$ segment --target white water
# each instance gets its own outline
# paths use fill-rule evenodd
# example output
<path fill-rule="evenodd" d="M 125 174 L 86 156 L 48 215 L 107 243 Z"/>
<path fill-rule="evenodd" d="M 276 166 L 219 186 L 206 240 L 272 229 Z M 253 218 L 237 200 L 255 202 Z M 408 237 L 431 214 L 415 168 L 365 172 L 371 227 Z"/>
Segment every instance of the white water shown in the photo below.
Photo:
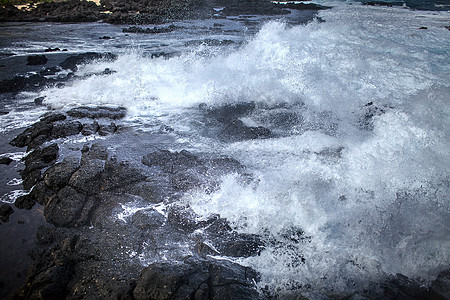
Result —
<path fill-rule="evenodd" d="M 270 22 L 238 49 L 198 47 L 178 57 L 151 59 L 136 51 L 121 54 L 117 61 L 90 64 L 79 69 L 79 74 L 98 72 L 108 67 L 118 72 L 109 76 L 93 76 L 62 88 L 49 89 L 41 93 L 53 107 L 66 109 L 77 104 L 104 104 L 125 105 L 129 110 L 128 122 L 139 127 L 167 124 L 174 127 L 181 141 L 188 141 L 196 151 L 214 151 L 234 157 L 244 164 L 255 177 L 253 182 L 245 185 L 235 173 L 225 176 L 219 189 L 210 195 L 200 190 L 185 194 L 185 199 L 200 216 L 218 214 L 228 219 L 241 232 L 259 234 L 267 239 L 267 248 L 258 256 L 241 261 L 262 273 L 261 287 L 288 290 L 308 285 L 330 292 L 348 291 L 354 287 L 361 288 L 385 274 L 399 273 L 428 280 L 450 264 L 450 205 L 449 201 L 450 139 L 449 97 L 450 93 L 450 31 L 443 26 L 449 25 L 449 12 L 418 12 L 400 8 L 380 8 L 341 4 L 319 14 L 326 22 L 293 27 L 280 22 Z M 242 120 L 248 124 L 270 126 L 265 120 L 266 108 L 284 104 L 311 124 L 305 128 L 300 125 L 286 129 L 282 137 L 226 144 L 201 136 L 192 124 L 198 114 L 197 107 L 201 102 L 215 107 L 225 103 L 255 101 L 258 109 L 251 117 Z M 357 124 L 370 101 L 387 112 L 373 118 L 373 130 L 364 130 Z M 305 239 L 299 240 L 301 230 Z"/>

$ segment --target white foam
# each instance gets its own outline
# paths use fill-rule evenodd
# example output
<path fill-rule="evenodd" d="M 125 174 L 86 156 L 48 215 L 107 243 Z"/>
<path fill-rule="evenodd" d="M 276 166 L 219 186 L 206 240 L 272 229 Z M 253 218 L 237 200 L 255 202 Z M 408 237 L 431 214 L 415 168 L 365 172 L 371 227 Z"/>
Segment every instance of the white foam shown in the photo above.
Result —
<path fill-rule="evenodd" d="M 254 101 L 259 108 L 281 104 L 304 105 L 299 112 L 306 120 L 314 120 L 319 113 L 327 112 L 321 122 L 335 123 L 335 130 L 327 131 L 312 127 L 281 138 L 240 142 L 226 145 L 197 138 L 200 134 L 192 134 L 192 139 L 180 138 L 202 151 L 215 150 L 240 160 L 256 178 L 249 184 L 242 181 L 241 176 L 233 174 L 223 177 L 220 188 L 216 192 L 193 191 L 184 197 L 202 218 L 216 213 L 228 219 L 239 231 L 261 235 L 268 240 L 267 248 L 258 256 L 244 261 L 262 274 L 262 284 L 274 290 L 286 290 L 306 284 L 337 292 L 367 285 L 386 273 L 402 273 L 408 276 L 430 279 L 450 263 L 449 153 L 450 145 L 448 96 L 450 92 L 449 33 L 444 26 L 448 25 L 449 12 L 417 12 L 406 9 L 334 4 L 335 8 L 319 13 L 326 23 L 313 22 L 307 25 L 291 27 L 281 22 L 269 22 L 253 37 L 237 50 L 227 48 L 207 55 L 195 49 L 178 57 L 151 59 L 138 53 L 121 54 L 115 62 L 97 62 L 80 68 L 79 74 L 96 73 L 108 68 L 117 72 L 108 76 L 92 76 L 83 80 L 76 80 L 66 87 L 49 89 L 41 93 L 54 108 L 67 108 L 80 104 L 106 104 L 126 106 L 129 110 L 128 119 L 143 127 L 165 122 L 185 133 L 195 130 L 191 123 L 198 103 L 219 106 L 224 103 Z M 358 124 L 369 101 L 384 109 L 384 113 L 373 117 L 373 130 L 362 130 Z M 118 217 L 125 221 L 141 207 L 125 207 Z M 249 124 L 258 124 L 257 116 L 249 116 L 245 121 Z"/>

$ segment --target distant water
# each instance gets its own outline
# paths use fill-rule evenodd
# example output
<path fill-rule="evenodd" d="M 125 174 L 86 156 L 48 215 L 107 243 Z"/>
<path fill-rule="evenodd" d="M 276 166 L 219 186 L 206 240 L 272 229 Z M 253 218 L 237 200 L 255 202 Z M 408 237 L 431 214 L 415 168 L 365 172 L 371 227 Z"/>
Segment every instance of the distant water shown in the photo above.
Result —
<path fill-rule="evenodd" d="M 94 76 L 74 81 L 63 88 L 50 88 L 38 93 L 21 94 L 20 99 L 7 105 L 12 113 L 0 117 L 1 131 L 9 132 L 34 120 L 43 109 L 30 108 L 25 112 L 17 108 L 40 96 L 45 96 L 45 103 L 55 109 L 65 110 L 77 105 L 124 105 L 130 111 L 124 123 L 142 131 L 157 132 L 162 125 L 172 126 L 175 142 L 170 149 L 226 154 L 242 162 L 254 180 L 244 182 L 237 174 L 225 175 L 218 190 L 211 193 L 200 190 L 189 191 L 183 198 L 202 218 L 216 213 L 229 220 L 237 231 L 261 235 L 268 245 L 260 256 L 238 261 L 254 268 L 262 274 L 261 287 L 282 292 L 310 287 L 339 293 L 366 286 L 387 274 L 400 274 L 429 281 L 450 264 L 450 115 L 450 47 L 449 12 L 415 11 L 401 7 L 375 7 L 344 3 L 333 3 L 333 9 L 320 12 L 319 17 L 326 22 L 313 21 L 305 25 L 291 20 L 265 21 L 255 17 L 179 23 L 181 28 L 171 33 L 156 35 L 125 35 L 119 27 L 103 24 L 83 24 L 61 25 L 25 24 L 26 30 L 64 30 L 68 34 L 42 41 L 39 36 L 29 44 L 25 38 L 21 43 L 9 42 L 1 51 L 25 54 L 47 47 L 66 47 L 71 51 L 110 51 L 120 54 L 115 62 L 95 62 L 78 69 L 78 75 L 100 72 L 107 68 L 117 72 L 108 76 Z M 226 103 L 254 102 L 257 110 L 241 120 L 249 126 L 264 126 L 276 134 L 276 138 L 228 143 L 221 141 L 208 130 L 199 105 L 215 108 Z M 207 40 L 232 40 L 225 46 L 213 46 Z M 155 52 L 176 53 L 174 57 L 150 57 Z M 97 38 L 108 34 L 114 38 L 106 41 Z"/>

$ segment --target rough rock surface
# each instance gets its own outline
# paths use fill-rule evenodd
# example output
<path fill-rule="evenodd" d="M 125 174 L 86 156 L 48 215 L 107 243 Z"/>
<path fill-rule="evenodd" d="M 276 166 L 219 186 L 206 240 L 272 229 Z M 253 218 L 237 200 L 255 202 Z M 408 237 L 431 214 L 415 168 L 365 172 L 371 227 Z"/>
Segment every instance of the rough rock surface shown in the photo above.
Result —
<path fill-rule="evenodd" d="M 99 53 L 89 52 L 87 53 L 75 54 L 69 56 L 57 66 L 51 66 L 43 69 L 37 74 L 17 75 L 10 79 L 5 79 L 0 82 L 0 93 L 11 93 L 15 94 L 24 91 L 38 91 L 49 86 L 55 86 L 64 84 L 70 80 L 77 78 L 74 73 L 78 68 L 78 66 L 88 63 L 94 60 L 111 61 L 117 58 L 116 56 L 110 53 Z M 89 74 L 84 76 L 83 78 L 95 75 L 109 75 L 114 72 L 108 69 L 103 72 L 96 74 Z M 70 71 L 60 76 L 46 76 L 49 75 L 54 75 L 63 69 Z M 45 99 L 37 98 L 35 102 L 38 105 L 42 104 Z M 31 59 L 34 61 L 38 59 Z"/>
<path fill-rule="evenodd" d="M 0 5 L 0 21 L 30 21 L 63 22 L 93 22 L 101 20 L 115 24 L 156 24 L 185 19 L 211 18 L 218 13 L 212 8 L 219 7 L 225 8 L 219 13 L 223 16 L 256 14 L 265 15 L 281 15 L 290 13 L 288 9 L 309 9 L 316 10 L 325 8 L 317 4 L 294 3 L 279 5 L 275 4 L 268 0 L 234 0 L 230 1 L 220 0 L 173 0 L 169 1 L 153 0 L 137 0 L 133 1 L 113 0 L 102 0 L 99 6 L 90 1 L 71 0 L 67 1 L 44 2 L 29 10 L 20 10 L 11 5 Z"/>

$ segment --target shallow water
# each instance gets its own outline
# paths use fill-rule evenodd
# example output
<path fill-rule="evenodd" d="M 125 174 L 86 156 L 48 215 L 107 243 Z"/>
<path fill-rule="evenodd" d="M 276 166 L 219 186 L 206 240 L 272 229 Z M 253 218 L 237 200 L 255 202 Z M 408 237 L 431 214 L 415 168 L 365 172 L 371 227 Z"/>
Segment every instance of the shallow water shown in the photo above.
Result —
<path fill-rule="evenodd" d="M 195 152 L 211 152 L 228 155 L 244 164 L 254 180 L 243 182 L 241 176 L 233 173 L 223 177 L 219 188 L 215 192 L 196 190 L 186 193 L 182 199 L 201 217 L 218 214 L 230 221 L 237 231 L 261 235 L 267 246 L 261 255 L 239 261 L 262 273 L 260 287 L 283 294 L 292 290 L 313 288 L 335 293 L 344 293 L 370 285 L 387 274 L 400 274 L 429 281 L 450 264 L 449 143 L 450 47 L 449 12 L 412 11 L 401 7 L 388 8 L 334 3 L 333 9 L 319 12 L 325 23 L 314 21 L 302 26 L 292 20 L 265 20 L 255 17 L 253 23 L 238 17 L 225 20 L 195 21 L 178 24 L 181 28 L 172 33 L 157 35 L 124 35 L 119 27 L 102 24 L 60 25 L 48 28 L 40 24 L 28 24 L 30 30 L 75 30 L 62 40 L 39 40 L 22 46 L 14 43 L 4 46 L 4 50 L 21 54 L 35 52 L 40 48 L 65 45 L 73 52 L 108 51 L 120 54 L 115 62 L 95 62 L 79 68 L 78 75 L 100 72 L 107 67 L 117 72 L 108 76 L 96 76 L 74 81 L 63 88 L 50 88 L 38 93 L 23 94 L 9 106 L 13 111 L 1 117 L 1 130 L 6 133 L 34 121 L 44 109 L 25 106 L 38 96 L 45 96 L 45 103 L 54 109 L 68 110 L 75 105 L 123 105 L 129 112 L 123 123 L 150 137 L 164 125 L 174 129 L 170 140 L 164 141 L 166 147 L 173 150 L 188 149 Z M 256 110 L 240 119 L 249 126 L 265 126 L 275 134 L 275 138 L 233 142 L 224 141 L 217 136 L 218 130 L 201 108 L 215 109 L 225 104 L 254 102 Z M 136 138 L 128 154 L 125 143 L 117 146 L 118 154 L 130 160 L 148 153 L 147 143 Z M 207 39 L 233 41 L 220 46 L 189 42 Z M 156 52 L 177 53 L 171 57 L 151 57 Z M 111 40 L 101 41 L 97 38 L 104 35 L 114 36 Z"/>

